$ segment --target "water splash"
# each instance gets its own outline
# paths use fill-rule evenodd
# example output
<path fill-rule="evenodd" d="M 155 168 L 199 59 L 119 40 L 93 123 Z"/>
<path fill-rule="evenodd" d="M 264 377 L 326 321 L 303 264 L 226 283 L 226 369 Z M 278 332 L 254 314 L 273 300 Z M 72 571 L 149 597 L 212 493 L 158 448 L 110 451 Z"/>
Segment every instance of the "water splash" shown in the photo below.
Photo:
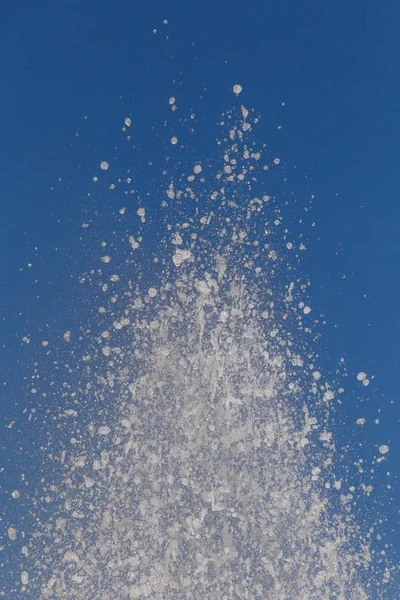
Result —
<path fill-rule="evenodd" d="M 333 495 L 341 489 L 333 474 L 334 443 L 327 427 L 329 411 L 338 391 L 322 380 L 312 353 L 313 331 L 305 284 L 296 275 L 296 257 L 306 247 L 284 228 L 279 200 L 262 190 L 270 170 L 281 167 L 281 161 L 249 138 L 255 118 L 241 105 L 239 120 L 231 110 L 225 114 L 226 135 L 219 140 L 220 156 L 207 165 L 193 164 L 188 174 L 171 175 L 160 204 L 166 215 L 157 222 L 160 240 L 152 255 L 145 235 L 150 205 L 137 207 L 137 232 L 126 231 L 121 244 L 129 257 L 142 252 L 133 264 L 124 264 L 124 254 L 102 246 L 101 267 L 86 273 L 83 279 L 101 287 L 101 298 L 93 299 L 96 313 L 108 320 L 107 328 L 97 332 L 95 326 L 83 337 L 85 348 L 76 364 L 74 382 L 63 394 L 63 416 L 70 440 L 59 439 L 50 446 L 55 471 L 42 481 L 44 495 L 37 499 L 36 534 L 24 545 L 26 560 L 20 575 L 22 593 L 42 598 L 143 599 L 323 599 L 359 600 L 367 597 L 359 573 L 370 561 L 368 546 L 351 514 L 348 496 L 341 494 L 341 511 L 334 509 Z M 68 330 L 63 337 L 72 346 L 74 337 Z M 101 161 L 100 169 L 109 173 L 109 162 Z M 243 89 L 237 84 L 233 89 L 238 95 Z M 177 147 L 178 137 L 167 137 Z M 42 508 L 51 502 L 51 511 Z"/>

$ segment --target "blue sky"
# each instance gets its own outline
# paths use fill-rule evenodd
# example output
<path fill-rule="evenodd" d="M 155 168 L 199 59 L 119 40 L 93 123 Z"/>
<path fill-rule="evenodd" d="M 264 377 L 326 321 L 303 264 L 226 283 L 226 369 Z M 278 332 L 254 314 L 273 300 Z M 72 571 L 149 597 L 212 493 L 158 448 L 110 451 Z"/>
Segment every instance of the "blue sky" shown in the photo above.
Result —
<path fill-rule="evenodd" d="M 162 153 L 157 137 L 165 117 L 165 99 L 179 92 L 181 104 L 203 116 L 196 139 L 198 152 L 205 154 L 210 146 L 208 136 L 219 113 L 232 103 L 232 83 L 241 82 L 246 103 L 262 115 L 257 136 L 284 158 L 290 172 L 294 164 L 307 180 L 302 186 L 315 194 L 307 245 L 302 270 L 310 275 L 312 306 L 326 315 L 327 325 L 322 328 L 326 367 L 334 371 L 341 356 L 345 357 L 350 377 L 348 400 L 341 413 L 343 442 L 350 438 L 365 445 L 362 452 L 371 456 L 380 444 L 389 443 L 391 450 L 386 463 L 377 476 L 381 508 L 392 529 L 391 542 L 400 550 L 398 524 L 400 457 L 398 380 L 399 364 L 399 314 L 400 214 L 397 179 L 400 130 L 397 31 L 400 9 L 395 2 L 296 1 L 210 2 L 115 2 L 23 2 L 3 7 L 0 24 L 1 138 L 0 156 L 1 196 L 0 209 L 1 301 L 0 305 L 2 406 L 4 413 L 2 430 L 7 468 L 6 490 L 24 455 L 15 451 L 24 436 L 4 428 L 24 408 L 23 378 L 29 375 L 21 338 L 28 330 L 40 340 L 46 322 L 62 329 L 66 318 L 81 321 L 81 315 L 74 315 L 74 289 L 69 275 L 84 269 L 88 259 L 79 243 L 79 227 L 85 208 L 85 194 L 95 167 L 115 143 L 115 133 L 127 113 L 141 116 L 136 126 L 142 154 Z M 376 376 L 368 388 L 362 388 L 354 377 L 360 370 Z M 360 415 L 368 419 L 362 431 L 354 425 Z M 389 470 L 393 489 L 384 491 Z M 144 187 L 146 170 L 139 175 Z"/>

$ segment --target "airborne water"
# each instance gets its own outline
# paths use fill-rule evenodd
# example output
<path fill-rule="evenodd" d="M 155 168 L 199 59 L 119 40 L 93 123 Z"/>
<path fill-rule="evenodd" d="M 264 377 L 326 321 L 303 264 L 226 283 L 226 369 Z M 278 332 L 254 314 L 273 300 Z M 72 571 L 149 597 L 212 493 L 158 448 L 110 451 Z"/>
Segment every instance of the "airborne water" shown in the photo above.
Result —
<path fill-rule="evenodd" d="M 335 475 L 335 441 L 329 426 L 329 416 L 342 390 L 320 373 L 313 350 L 314 314 L 307 302 L 307 284 L 295 270 L 305 243 L 292 235 L 282 216 L 282 199 L 270 194 L 270 180 L 281 163 L 252 134 L 258 118 L 236 99 L 236 107 L 223 113 L 215 157 L 186 169 L 170 160 L 162 179 L 167 182 L 160 197 L 138 201 L 132 195 L 118 211 L 126 227 L 117 244 L 103 243 L 92 270 L 82 276 L 82 282 L 100 290 L 92 299 L 93 323 L 80 338 L 66 330 L 63 341 L 71 355 L 66 366 L 62 408 L 63 430 L 47 449 L 47 465 L 35 503 L 35 533 L 25 540 L 19 565 L 14 567 L 14 597 L 108 600 L 155 599 L 359 600 L 368 597 L 366 582 L 371 579 L 368 537 L 351 514 L 351 494 L 346 495 Z M 109 176 L 114 167 L 102 159 L 95 183 Z M 148 217 L 155 202 L 160 210 L 158 221 Z M 170 147 L 179 148 L 180 138 L 171 134 Z M 133 119 L 125 118 L 124 135 L 128 135 Z M 238 98 L 243 89 L 237 83 L 232 89 Z M 18 533 L 11 526 L 9 532 L 10 544 Z M 134 175 L 128 175 L 127 184 L 135 186 Z"/>

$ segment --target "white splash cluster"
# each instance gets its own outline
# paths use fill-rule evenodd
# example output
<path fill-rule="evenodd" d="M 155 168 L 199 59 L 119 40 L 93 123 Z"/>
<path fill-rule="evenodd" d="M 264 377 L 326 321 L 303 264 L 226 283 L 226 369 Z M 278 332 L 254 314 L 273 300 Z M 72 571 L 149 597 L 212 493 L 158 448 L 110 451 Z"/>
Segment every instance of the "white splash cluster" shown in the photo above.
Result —
<path fill-rule="evenodd" d="M 357 375 L 357 380 L 361 382 L 364 386 L 368 386 L 370 382 L 365 372 L 359 372 Z"/>
<path fill-rule="evenodd" d="M 38 504 L 52 509 L 35 512 L 36 533 L 24 546 L 24 565 L 18 572 L 19 593 L 34 597 L 78 600 L 239 598 L 364 600 L 368 597 L 360 581 L 360 569 L 370 564 L 369 546 L 351 515 L 352 492 L 346 496 L 333 468 L 334 442 L 325 417 L 341 392 L 325 381 L 304 338 L 313 340 L 305 285 L 296 277 L 281 285 L 282 272 L 289 273 L 304 244 L 289 242 L 279 206 L 266 191 L 256 194 L 251 188 L 279 159 L 264 158 L 264 150 L 248 142 L 252 112 L 241 106 L 241 120 L 228 119 L 228 132 L 220 144 L 221 156 L 210 185 L 202 176 L 200 160 L 180 177 L 171 177 L 159 204 L 169 212 L 160 226 L 160 242 L 153 259 L 154 274 L 140 260 L 155 238 L 144 239 L 152 207 L 136 206 L 135 231 L 126 233 L 120 251 L 112 251 L 114 275 L 107 271 L 112 256 L 101 255 L 102 269 L 93 269 L 81 279 L 100 291 L 93 299 L 94 324 L 79 338 L 67 330 L 63 336 L 72 358 L 79 354 L 75 373 L 68 362 L 66 372 L 74 374 L 74 383 L 63 387 L 60 431 L 69 431 L 48 448 L 58 475 L 43 473 Z M 8 530 L 9 543 L 16 543 L 19 533 L 13 525 Z M 334 493 L 344 512 L 330 507 Z M 238 96 L 243 89 L 237 83 L 232 89 Z M 383 456 L 390 449 L 384 444 L 378 450 Z M 366 374 L 356 376 L 364 383 Z"/>
<path fill-rule="evenodd" d="M 344 522 L 336 527 L 329 523 L 327 500 L 317 484 L 330 473 L 322 464 L 309 472 L 310 447 L 318 442 L 316 421 L 305 407 L 306 422 L 299 418 L 294 384 L 288 387 L 288 361 L 291 353 L 279 349 L 279 341 L 272 342 L 254 315 L 252 285 L 230 276 L 232 265 L 228 256 L 214 255 L 215 268 L 201 278 L 193 265 L 176 279 L 174 286 L 163 285 L 161 295 L 169 299 L 159 302 L 156 312 L 141 306 L 127 332 L 127 341 L 136 330 L 134 346 L 126 341 L 119 355 L 108 344 L 109 377 L 97 385 L 98 394 L 111 395 L 119 378 L 116 414 L 80 443 L 79 450 L 73 446 L 64 454 L 65 478 L 58 490 L 61 504 L 50 520 L 55 530 L 41 533 L 44 543 L 53 549 L 49 555 L 37 556 L 34 573 L 42 573 L 40 592 L 42 598 L 100 599 L 123 598 L 151 598 L 245 597 L 248 592 L 275 600 L 290 597 L 306 589 L 309 598 L 361 599 L 365 597 L 348 563 L 351 557 L 341 549 L 348 542 L 343 532 Z M 221 258 L 226 262 L 225 275 L 220 275 Z M 157 291 L 151 288 L 147 291 L 154 300 Z M 141 349 L 141 358 L 135 357 L 135 346 Z"/>

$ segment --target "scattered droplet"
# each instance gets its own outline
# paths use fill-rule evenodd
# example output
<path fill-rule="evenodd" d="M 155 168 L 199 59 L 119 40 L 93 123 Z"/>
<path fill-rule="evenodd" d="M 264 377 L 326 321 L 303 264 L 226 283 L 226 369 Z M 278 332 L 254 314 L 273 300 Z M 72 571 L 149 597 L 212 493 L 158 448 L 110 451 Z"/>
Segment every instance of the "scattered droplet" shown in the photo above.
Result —
<path fill-rule="evenodd" d="M 190 251 L 189 250 L 177 249 L 173 257 L 173 261 L 176 267 L 177 266 L 178 267 L 192 256 Z"/>
<path fill-rule="evenodd" d="M 109 426 L 105 425 L 106 426 L 100 426 L 98 430 L 99 435 L 108 435 L 111 431 L 111 430 Z"/>

